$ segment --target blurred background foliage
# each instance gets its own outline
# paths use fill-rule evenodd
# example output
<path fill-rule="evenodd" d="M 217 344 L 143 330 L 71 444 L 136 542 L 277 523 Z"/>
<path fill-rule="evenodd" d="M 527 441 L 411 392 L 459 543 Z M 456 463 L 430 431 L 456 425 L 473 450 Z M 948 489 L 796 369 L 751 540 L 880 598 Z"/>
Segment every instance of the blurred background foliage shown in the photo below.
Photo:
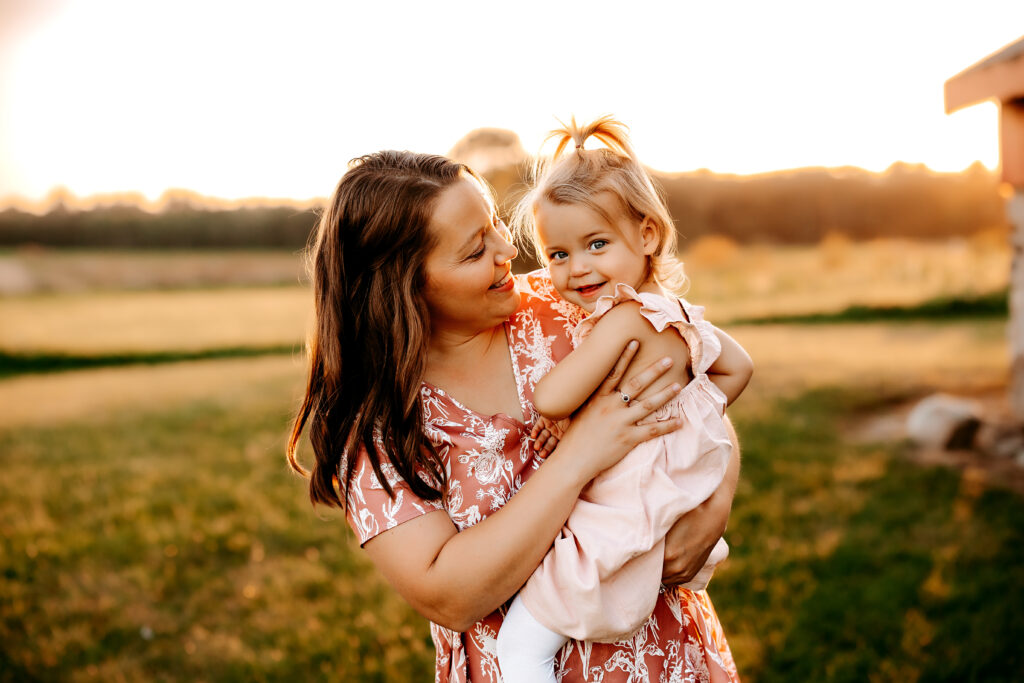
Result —
<path fill-rule="evenodd" d="M 930 239 L 967 236 L 1006 225 L 998 177 L 979 163 L 962 173 L 937 174 L 922 166 L 897 163 L 880 175 L 857 169 L 803 169 L 756 176 L 719 175 L 708 172 L 665 174 L 654 172 L 683 239 L 714 235 L 745 243 L 812 244 L 835 232 L 856 240 L 889 237 Z M 192 194 L 166 196 L 161 209 L 152 213 L 132 202 L 114 198 L 107 204 L 80 209 L 73 198 L 57 194 L 48 210 L 40 214 L 13 207 L 0 211 L 0 246 L 33 245 L 52 247 L 155 248 L 302 248 L 316 223 L 316 207 L 278 206 L 219 208 Z M 526 186 L 530 163 L 524 161 L 502 166 L 487 164 L 483 174 L 495 189 L 499 204 L 507 209 Z"/>

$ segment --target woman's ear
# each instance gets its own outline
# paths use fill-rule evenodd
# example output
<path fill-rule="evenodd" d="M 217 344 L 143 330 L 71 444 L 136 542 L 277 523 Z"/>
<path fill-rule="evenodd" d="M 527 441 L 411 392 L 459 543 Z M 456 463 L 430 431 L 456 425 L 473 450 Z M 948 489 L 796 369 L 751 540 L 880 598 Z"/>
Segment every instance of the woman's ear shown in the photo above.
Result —
<path fill-rule="evenodd" d="M 659 231 L 656 222 L 649 216 L 645 216 L 640 225 L 640 231 L 643 247 L 643 253 L 646 255 L 653 255 L 657 250 L 659 242 Z"/>

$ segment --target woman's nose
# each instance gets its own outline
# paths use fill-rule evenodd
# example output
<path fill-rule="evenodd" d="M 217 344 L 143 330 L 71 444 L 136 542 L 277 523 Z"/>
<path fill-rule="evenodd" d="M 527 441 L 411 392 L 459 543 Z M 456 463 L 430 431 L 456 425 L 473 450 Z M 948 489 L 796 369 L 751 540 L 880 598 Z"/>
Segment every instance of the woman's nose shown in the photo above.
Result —
<path fill-rule="evenodd" d="M 518 249 L 512 242 L 512 237 L 507 229 L 497 231 L 499 242 L 495 251 L 495 260 L 498 265 L 504 264 L 513 259 L 518 255 Z"/>

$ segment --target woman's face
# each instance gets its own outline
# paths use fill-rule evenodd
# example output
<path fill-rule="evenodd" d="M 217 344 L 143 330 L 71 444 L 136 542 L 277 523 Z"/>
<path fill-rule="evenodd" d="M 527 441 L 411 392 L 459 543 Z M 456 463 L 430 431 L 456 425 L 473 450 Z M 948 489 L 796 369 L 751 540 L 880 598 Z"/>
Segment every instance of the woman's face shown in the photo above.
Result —
<path fill-rule="evenodd" d="M 503 323 L 516 309 L 520 300 L 511 271 L 511 263 L 518 251 L 509 241 L 510 235 L 476 180 L 466 177 L 444 190 L 438 198 L 429 227 L 436 243 L 423 264 L 426 282 L 424 293 L 431 318 L 432 332 L 446 331 L 474 334 Z"/>

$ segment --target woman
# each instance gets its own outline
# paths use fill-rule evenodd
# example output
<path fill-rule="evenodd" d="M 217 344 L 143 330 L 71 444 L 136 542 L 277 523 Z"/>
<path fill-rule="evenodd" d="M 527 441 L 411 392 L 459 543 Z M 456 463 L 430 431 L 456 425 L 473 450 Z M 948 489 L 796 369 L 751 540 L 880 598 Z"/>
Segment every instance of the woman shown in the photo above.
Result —
<path fill-rule="evenodd" d="M 642 441 L 678 428 L 676 421 L 636 425 L 680 389 L 667 385 L 642 402 L 622 403 L 620 392 L 635 396 L 654 383 L 669 365 L 657 363 L 620 388 L 617 384 L 634 352 L 629 348 L 596 394 L 577 415 L 557 446 L 545 431 L 530 439 L 537 416 L 530 403 L 535 382 L 570 349 L 569 334 L 581 311 L 557 298 L 543 275 L 513 278 L 509 264 L 517 254 L 482 182 L 468 168 L 442 157 L 385 151 L 356 160 L 342 179 L 321 219 L 312 253 L 316 324 L 310 347 L 310 381 L 288 445 L 289 462 L 302 473 L 295 451 L 307 423 L 316 459 L 310 475 L 311 500 L 342 507 L 372 561 L 405 599 L 432 622 L 439 681 L 499 681 L 493 641 L 502 618 L 500 610 L 538 566 L 586 483 Z M 735 678 L 735 667 L 707 594 L 666 588 L 650 621 L 627 642 L 612 644 L 569 643 L 560 654 L 559 669 L 562 681 Z M 667 539 L 665 582 L 674 585 L 690 579 L 724 530 L 738 471 L 735 456 L 724 485 L 698 510 L 680 520 Z"/>

